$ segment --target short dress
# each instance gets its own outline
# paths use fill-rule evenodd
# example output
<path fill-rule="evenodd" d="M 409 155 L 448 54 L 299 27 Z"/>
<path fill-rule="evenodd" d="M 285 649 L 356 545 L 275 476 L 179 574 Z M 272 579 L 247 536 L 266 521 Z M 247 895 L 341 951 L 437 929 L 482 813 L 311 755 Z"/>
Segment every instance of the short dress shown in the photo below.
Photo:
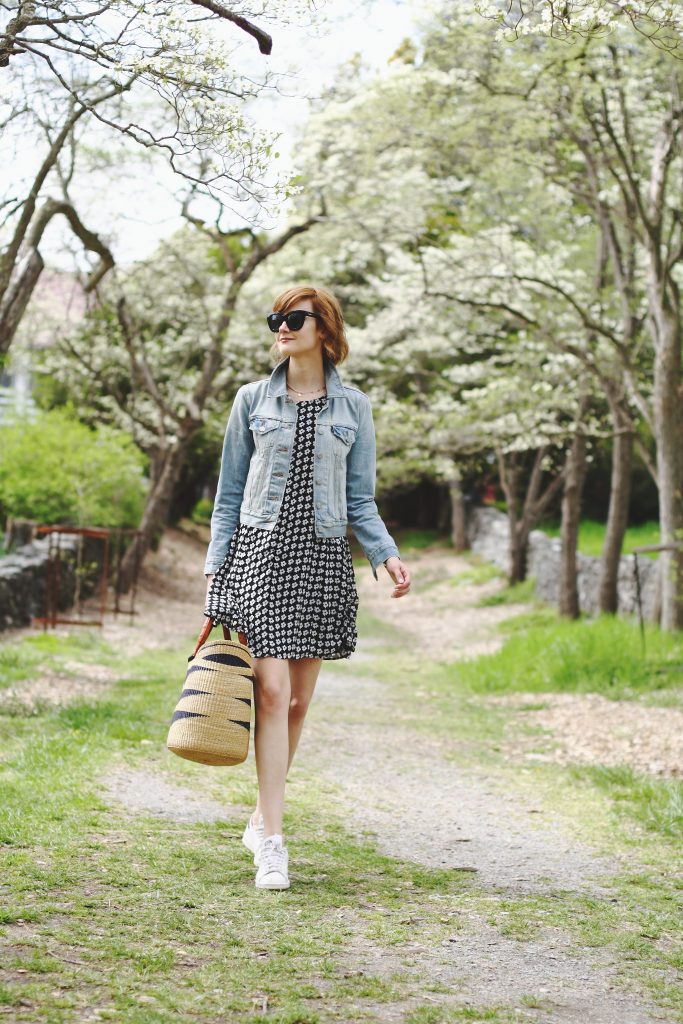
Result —
<path fill-rule="evenodd" d="M 208 592 L 205 612 L 214 622 L 245 633 L 252 657 L 341 659 L 348 658 L 355 649 L 357 639 L 356 618 L 358 600 L 350 546 L 346 537 L 320 538 L 315 535 L 313 491 L 314 446 L 317 415 L 327 399 L 323 397 L 297 402 L 297 420 L 290 465 L 280 512 L 272 531 L 239 523 L 231 539 L 224 561 L 215 574 Z"/>

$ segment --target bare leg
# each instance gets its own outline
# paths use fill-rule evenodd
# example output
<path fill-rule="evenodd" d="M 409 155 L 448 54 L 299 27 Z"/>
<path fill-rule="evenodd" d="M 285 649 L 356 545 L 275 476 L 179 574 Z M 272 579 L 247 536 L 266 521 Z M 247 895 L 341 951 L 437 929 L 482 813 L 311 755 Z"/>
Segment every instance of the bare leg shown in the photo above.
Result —
<path fill-rule="evenodd" d="M 288 730 L 288 712 L 291 694 L 288 664 L 286 660 L 274 658 L 254 659 L 255 736 L 254 740 L 260 804 L 259 812 L 263 814 L 265 830 L 265 835 L 282 834 L 285 784 L 288 764 L 289 747 Z"/>
<path fill-rule="evenodd" d="M 304 722 L 316 685 L 322 662 L 321 658 L 309 658 L 307 659 L 290 659 L 289 664 L 291 688 L 288 722 L 289 749 L 288 770 L 291 765 L 302 731 Z"/>
<path fill-rule="evenodd" d="M 290 696 L 288 712 L 288 752 L 287 771 L 291 765 L 301 734 L 305 718 L 316 684 L 322 662 L 321 658 L 310 658 L 306 659 L 292 659 L 288 660 L 290 685 Z M 259 793 L 255 811 L 251 819 L 257 821 L 260 814 L 264 814 L 264 825 L 267 819 L 264 812 L 259 778 Z M 266 825 L 266 835 L 270 834 Z"/>

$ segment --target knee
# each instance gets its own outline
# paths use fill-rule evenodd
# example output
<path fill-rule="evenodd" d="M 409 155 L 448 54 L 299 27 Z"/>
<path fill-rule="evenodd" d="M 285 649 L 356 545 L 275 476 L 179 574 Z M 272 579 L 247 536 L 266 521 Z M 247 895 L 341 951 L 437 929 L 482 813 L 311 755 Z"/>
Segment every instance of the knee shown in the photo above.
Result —
<path fill-rule="evenodd" d="M 305 718 L 310 702 L 311 701 L 300 697 L 292 697 L 289 703 L 289 715 L 290 719 L 301 721 Z"/>
<path fill-rule="evenodd" d="M 260 672 L 255 667 L 254 678 L 254 700 L 257 711 L 267 715 L 286 715 L 292 693 L 287 672 L 266 671 L 266 669 L 260 667 Z"/>
<path fill-rule="evenodd" d="M 257 710 L 262 713 L 275 715 L 279 714 L 286 715 L 289 701 L 289 694 L 287 685 L 276 681 L 264 680 L 258 682 L 254 692 Z"/>

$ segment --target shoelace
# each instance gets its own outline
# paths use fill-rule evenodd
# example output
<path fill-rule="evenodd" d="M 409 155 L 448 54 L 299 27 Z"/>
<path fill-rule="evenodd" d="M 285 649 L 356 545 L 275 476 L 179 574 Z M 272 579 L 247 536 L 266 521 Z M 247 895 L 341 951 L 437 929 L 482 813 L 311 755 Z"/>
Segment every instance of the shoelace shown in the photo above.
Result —
<path fill-rule="evenodd" d="M 264 873 L 268 873 L 272 871 L 277 871 L 283 874 L 285 873 L 285 866 L 286 852 L 284 848 L 266 840 L 261 847 L 260 856 L 260 866 Z"/>

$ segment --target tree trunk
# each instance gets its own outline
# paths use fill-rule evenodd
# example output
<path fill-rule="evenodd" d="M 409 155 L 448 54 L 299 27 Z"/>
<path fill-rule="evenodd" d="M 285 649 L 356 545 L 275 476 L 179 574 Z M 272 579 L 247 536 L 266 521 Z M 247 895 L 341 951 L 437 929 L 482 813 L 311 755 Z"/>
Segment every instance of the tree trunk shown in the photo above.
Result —
<path fill-rule="evenodd" d="M 187 456 L 187 451 L 196 428 L 180 437 L 177 443 L 166 451 L 155 463 L 152 474 L 154 482 L 150 487 L 139 528 L 139 533 L 127 550 L 121 564 L 119 583 L 120 590 L 124 593 L 128 591 L 137 575 L 138 570 L 155 537 L 160 534 L 166 524 L 175 488 L 183 465 Z"/>
<path fill-rule="evenodd" d="M 618 607 L 618 573 L 625 532 L 627 527 L 631 485 L 633 444 L 634 440 L 630 419 L 618 403 L 609 397 L 614 433 L 611 468 L 610 498 L 607 523 L 602 555 L 598 603 L 601 613 L 615 614 Z"/>
<path fill-rule="evenodd" d="M 510 567 L 508 581 L 510 585 L 525 581 L 527 572 L 527 558 L 530 532 L 540 520 L 563 483 L 565 468 L 542 490 L 543 463 L 548 449 L 544 446 L 535 452 L 534 460 L 528 483 L 521 514 L 519 510 L 519 494 L 522 469 L 518 453 L 509 453 L 507 457 L 500 448 L 496 452 L 501 486 L 506 498 L 509 527 L 509 539 Z"/>
<path fill-rule="evenodd" d="M 451 538 L 453 547 L 456 552 L 463 552 L 469 548 L 466 527 L 466 510 L 464 497 L 462 489 L 462 478 L 460 472 L 456 467 L 448 483 L 451 506 Z"/>
<path fill-rule="evenodd" d="M 514 523 L 510 522 L 510 570 L 507 581 L 511 585 L 522 582 L 526 579 L 527 571 L 527 560 L 529 536 L 531 528 L 524 519 L 518 520 Z"/>
<path fill-rule="evenodd" d="M 32 250 L 12 280 L 0 302 L 0 353 L 7 352 L 15 335 L 32 294 L 44 267 L 44 263 L 42 257 L 38 251 Z"/>
<path fill-rule="evenodd" d="M 659 491 L 660 532 L 662 544 L 683 544 L 683 389 L 681 385 L 681 342 L 676 311 L 660 309 L 655 319 L 657 332 L 654 374 L 654 403 Z M 661 625 L 663 629 L 671 631 L 683 628 L 683 550 L 662 552 L 662 604 Z"/>
<path fill-rule="evenodd" d="M 560 594 L 559 609 L 562 616 L 577 619 L 580 613 L 580 609 L 577 579 L 577 548 L 580 522 L 581 502 L 586 472 L 586 437 L 581 433 L 576 433 L 567 456 L 561 511 L 561 541 Z"/>
<path fill-rule="evenodd" d="M 508 584 L 523 581 L 526 575 L 526 545 L 528 541 L 528 532 L 525 539 L 523 532 L 518 510 L 518 498 L 520 471 L 519 456 L 517 452 L 510 453 L 506 456 L 500 448 L 496 452 L 501 487 L 505 495 L 509 528 L 509 559 Z"/>

